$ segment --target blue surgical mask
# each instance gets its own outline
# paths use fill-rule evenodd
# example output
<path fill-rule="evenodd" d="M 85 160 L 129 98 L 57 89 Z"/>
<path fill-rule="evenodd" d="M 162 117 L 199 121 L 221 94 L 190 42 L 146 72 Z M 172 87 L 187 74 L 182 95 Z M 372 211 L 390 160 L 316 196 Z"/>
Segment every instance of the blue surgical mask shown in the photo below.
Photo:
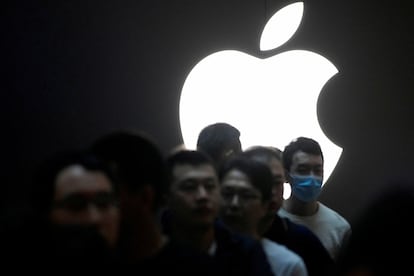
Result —
<path fill-rule="evenodd" d="M 290 175 L 291 179 L 291 183 L 292 191 L 293 195 L 302 201 L 306 202 L 310 202 L 316 200 L 320 194 L 322 185 L 322 178 L 317 176 L 309 175 L 304 176 L 295 174 L 296 175 Z"/>

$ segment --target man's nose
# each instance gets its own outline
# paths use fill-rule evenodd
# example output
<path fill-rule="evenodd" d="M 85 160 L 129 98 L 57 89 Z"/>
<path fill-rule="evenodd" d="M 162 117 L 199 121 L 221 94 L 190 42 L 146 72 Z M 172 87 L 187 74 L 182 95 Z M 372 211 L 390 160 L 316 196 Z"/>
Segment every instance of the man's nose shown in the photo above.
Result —
<path fill-rule="evenodd" d="M 199 198 L 203 198 L 207 197 L 208 194 L 204 186 L 203 185 L 199 185 L 197 191 L 197 197 Z"/>
<path fill-rule="evenodd" d="M 232 206 L 239 206 L 240 202 L 240 199 L 238 194 L 234 194 L 232 197 L 230 202 Z"/>
<path fill-rule="evenodd" d="M 86 217 L 88 222 L 92 224 L 94 224 L 99 223 L 102 218 L 102 213 L 100 209 L 95 205 L 93 203 L 89 203 L 86 212 L 87 212 Z"/>

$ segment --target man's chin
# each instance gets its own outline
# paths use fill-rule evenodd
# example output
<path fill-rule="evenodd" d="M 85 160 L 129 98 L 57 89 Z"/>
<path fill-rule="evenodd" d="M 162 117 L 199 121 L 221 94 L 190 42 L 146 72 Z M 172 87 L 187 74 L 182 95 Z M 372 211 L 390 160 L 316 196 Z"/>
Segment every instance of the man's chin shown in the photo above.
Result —
<path fill-rule="evenodd" d="M 211 228 L 214 224 L 215 219 L 211 217 L 208 218 L 198 219 L 193 222 L 193 226 L 198 229 L 206 229 Z"/>

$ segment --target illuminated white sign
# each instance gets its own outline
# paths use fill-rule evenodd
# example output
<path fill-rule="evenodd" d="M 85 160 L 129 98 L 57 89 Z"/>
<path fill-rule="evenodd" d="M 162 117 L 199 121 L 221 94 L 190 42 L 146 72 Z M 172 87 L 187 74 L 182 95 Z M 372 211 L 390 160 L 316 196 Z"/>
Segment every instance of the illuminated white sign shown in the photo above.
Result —
<path fill-rule="evenodd" d="M 317 102 L 321 90 L 328 80 L 339 71 L 327 58 L 313 52 L 304 50 L 290 50 L 263 59 L 235 50 L 224 50 L 212 54 L 201 60 L 191 71 L 185 81 L 181 94 L 179 111 L 182 137 L 186 148 L 195 148 L 198 135 L 202 128 L 210 124 L 218 122 L 227 122 L 238 128 L 241 133 L 241 142 L 244 149 L 254 145 L 270 145 L 282 149 L 293 139 L 300 136 L 304 136 L 312 138 L 319 142 L 323 150 L 325 161 L 325 183 L 331 174 L 339 159 L 343 149 L 331 142 L 322 131 L 317 116 Z M 274 49 L 289 40 L 299 27 L 303 14 L 304 7 L 303 2 L 296 2 L 281 9 L 270 18 L 263 30 L 260 42 L 260 51 L 266 51 Z M 285 199 L 290 192 L 290 187 L 286 187 Z"/>

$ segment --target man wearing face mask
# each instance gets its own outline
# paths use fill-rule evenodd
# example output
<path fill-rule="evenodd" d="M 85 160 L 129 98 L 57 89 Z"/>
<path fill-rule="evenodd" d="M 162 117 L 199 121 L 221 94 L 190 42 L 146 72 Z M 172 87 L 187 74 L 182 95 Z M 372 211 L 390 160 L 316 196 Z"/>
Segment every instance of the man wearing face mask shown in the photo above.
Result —
<path fill-rule="evenodd" d="M 283 154 L 283 165 L 285 169 L 288 183 L 290 183 L 292 192 L 290 197 L 284 201 L 282 207 L 278 212 L 279 216 L 289 218 L 294 222 L 304 225 L 310 229 L 321 241 L 334 260 L 337 260 L 339 254 L 349 238 L 351 234 L 351 227 L 348 221 L 337 212 L 318 201 L 318 198 L 321 191 L 323 178 L 323 164 L 324 160 L 321 148 L 318 142 L 310 138 L 304 137 L 299 137 L 288 144 L 285 148 Z"/>

